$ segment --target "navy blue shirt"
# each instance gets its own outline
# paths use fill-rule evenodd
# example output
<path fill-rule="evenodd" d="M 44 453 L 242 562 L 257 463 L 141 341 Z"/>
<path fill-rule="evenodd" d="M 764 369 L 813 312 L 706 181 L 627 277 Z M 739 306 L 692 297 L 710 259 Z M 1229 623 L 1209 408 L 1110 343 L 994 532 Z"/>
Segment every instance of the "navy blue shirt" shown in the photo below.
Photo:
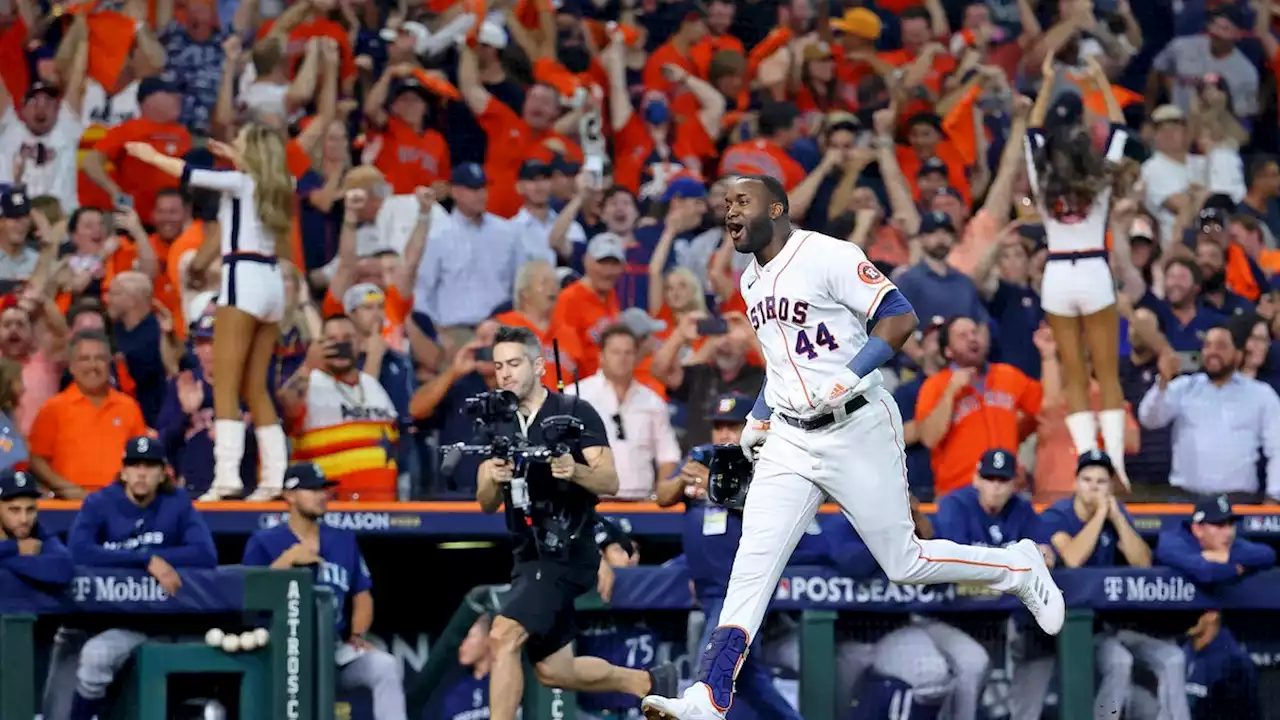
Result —
<path fill-rule="evenodd" d="M 29 556 L 20 554 L 18 541 L 12 539 L 0 540 L 0 568 L 8 571 L 25 581 L 49 590 L 68 585 L 73 577 L 74 569 L 71 555 L 56 534 L 45 531 L 38 523 L 33 527 L 31 537 L 41 541 L 41 549 L 37 555 Z"/>
<path fill-rule="evenodd" d="M 1237 537 L 1230 548 L 1228 562 L 1224 563 L 1212 561 L 1203 557 L 1201 544 L 1194 536 L 1188 524 L 1184 521 L 1164 530 L 1160 533 L 1154 559 L 1158 564 L 1173 567 L 1189 577 L 1198 585 L 1203 586 L 1234 581 L 1241 576 L 1238 566 L 1246 571 L 1260 570 L 1274 566 L 1276 562 L 1276 551 L 1268 545 Z"/>
<path fill-rule="evenodd" d="M 1202 347 L 1205 333 L 1225 320 L 1225 316 L 1201 302 L 1197 302 L 1197 313 L 1185 326 L 1179 320 L 1168 303 L 1156 297 L 1149 291 L 1138 304 L 1149 309 L 1157 316 L 1161 330 L 1174 350 L 1180 353 L 1194 353 L 1198 363 L 1198 356 Z"/>
<path fill-rule="evenodd" d="M 853 579 L 869 578 L 880 572 L 880 568 L 864 541 L 843 514 L 820 515 L 818 522 L 825 545 L 826 561 L 822 563 L 836 568 L 844 575 Z"/>
<path fill-rule="evenodd" d="M 1254 304 L 1243 297 L 1230 291 L 1224 291 L 1222 305 L 1217 304 L 1209 295 L 1201 295 L 1201 301 L 1206 307 L 1223 315 L 1231 316 L 1254 311 Z"/>
<path fill-rule="evenodd" d="M 474 424 L 463 412 L 466 399 L 491 389 L 482 376 L 474 372 L 461 377 L 452 384 L 428 421 L 431 428 L 439 428 L 439 443 L 441 447 L 461 442 L 470 443 L 474 438 Z M 442 479 L 447 486 L 435 488 L 440 491 L 467 495 L 474 499 L 476 490 L 478 469 L 483 458 L 473 455 L 463 455 L 459 461 L 451 477 Z"/>
<path fill-rule="evenodd" d="M 336 257 L 342 220 L 345 210 L 341 200 L 332 203 L 328 212 L 323 212 L 306 200 L 309 194 L 322 188 L 325 183 L 324 177 L 314 170 L 309 170 L 298 180 L 297 193 L 301 199 L 298 218 L 301 236 L 307 240 L 302 245 L 305 267 L 315 269 L 322 268 Z"/>
<path fill-rule="evenodd" d="M 210 434 L 214 426 L 213 387 L 203 378 L 201 369 L 197 366 L 192 372 L 197 382 L 203 386 L 204 397 L 201 409 L 191 415 L 183 411 L 178 395 L 176 378 L 167 381 L 165 399 L 154 425 L 168 453 L 170 462 L 189 493 L 198 497 L 212 486 L 214 467 L 213 440 Z M 256 486 L 258 454 L 256 435 L 251 426 L 247 426 L 245 432 L 245 451 L 242 459 L 240 475 L 249 493 Z"/>
<path fill-rule="evenodd" d="M 439 686 L 443 689 L 433 697 L 433 702 L 422 716 L 422 720 L 486 720 L 490 717 L 489 702 L 489 674 L 476 678 L 470 668 L 459 668 L 443 680 Z"/>
<path fill-rule="evenodd" d="M 660 639 L 655 631 L 642 623 L 626 622 L 620 627 L 613 623 L 585 628 L 577 634 L 577 645 L 575 651 L 578 656 L 598 657 L 615 666 L 629 669 L 648 670 L 656 663 L 656 655 Z M 578 704 L 582 710 L 594 714 L 604 711 L 617 711 L 621 713 L 636 707 L 636 697 L 625 693 L 584 693 L 578 693 Z"/>
<path fill-rule="evenodd" d="M 1187 701 L 1193 720 L 1221 720 L 1225 718 L 1260 718 L 1265 716 L 1262 708 L 1257 667 L 1250 656 L 1236 641 L 1228 629 L 1222 627 L 1215 638 L 1197 652 L 1190 640 L 1183 645 L 1185 660 Z"/>
<path fill-rule="evenodd" d="M 1002 509 L 994 515 L 989 515 L 981 505 L 977 488 L 968 486 L 948 494 L 938 501 L 938 511 L 933 521 L 936 537 L 963 544 L 994 547 L 1003 547 L 1024 539 L 1029 539 L 1046 544 L 1049 539 L 1041 529 L 1041 520 L 1031 503 L 1017 494 L 1011 496 Z"/>
<path fill-rule="evenodd" d="M 934 494 L 934 480 L 929 449 L 921 443 L 917 442 L 907 446 L 905 452 L 909 486 L 913 495 L 924 500 L 932 499 Z M 893 393 L 894 400 L 898 406 L 904 424 L 915 420 L 915 410 L 919 394 L 924 382 L 927 378 L 921 373 L 911 381 L 899 386 Z"/>
<path fill-rule="evenodd" d="M 1080 519 L 1076 513 L 1073 505 L 1074 499 L 1069 497 L 1055 503 L 1044 511 L 1041 517 L 1042 527 L 1046 538 L 1050 538 L 1058 532 L 1064 532 L 1073 537 L 1079 534 L 1087 522 Z M 1093 552 L 1081 567 L 1117 567 L 1117 557 L 1118 536 L 1115 527 L 1108 521 L 1101 531 Z M 1122 503 L 1119 508 L 1131 525 L 1132 518 Z"/>
<path fill-rule="evenodd" d="M 148 314 L 134 329 L 127 329 L 123 323 L 115 323 L 113 329 L 115 350 L 123 355 L 129 372 L 136 384 L 135 398 L 140 406 L 144 420 L 153 427 L 165 397 L 167 373 L 161 354 L 163 336 L 159 323 L 154 314 Z"/>
<path fill-rule="evenodd" d="M 649 265 L 664 228 L 663 224 L 655 224 L 634 229 L 635 245 L 627 248 L 625 270 L 615 287 L 620 307 L 626 308 L 637 307 L 648 311 Z M 701 229 L 696 229 L 677 236 L 668 255 L 663 271 L 667 272 L 676 266 L 676 255 L 674 248 L 683 241 L 687 243 L 701 232 Z M 584 272 L 583 260 L 587 243 L 575 243 L 573 249 L 573 267 L 580 272 Z"/>
<path fill-rule="evenodd" d="M 1236 208 L 1236 212 L 1254 217 L 1264 223 L 1271 232 L 1273 236 L 1280 237 L 1280 199 L 1272 198 L 1266 202 L 1265 212 L 1260 212 L 1244 202 L 1240 203 Z M 1196 29 L 1194 33 L 1202 32 L 1203 25 Z"/>
<path fill-rule="evenodd" d="M 1172 448 L 1171 450 L 1173 424 L 1160 428 L 1150 428 L 1140 425 L 1140 451 L 1136 454 L 1126 454 L 1125 465 L 1127 474 L 1133 484 L 1157 485 L 1166 484 L 1171 470 Z M 1130 356 L 1121 356 L 1119 363 L 1119 378 L 1125 400 L 1134 408 L 1138 407 L 1146 393 L 1157 380 L 1159 376 L 1156 358 L 1142 365 L 1136 365 Z"/>
<path fill-rule="evenodd" d="M 937 275 L 922 261 L 904 271 L 896 282 L 898 288 L 924 322 L 933 317 L 951 318 L 958 316 L 967 316 L 979 323 L 989 322 L 990 318 L 971 277 L 949 266 L 945 275 Z"/>
<path fill-rule="evenodd" d="M 142 508 L 130 500 L 122 483 L 116 482 L 86 496 L 68 534 L 69 549 L 75 564 L 106 568 L 146 568 L 153 556 L 159 556 L 176 568 L 214 568 L 217 564 L 217 556 L 211 533 L 204 520 L 194 508 L 185 489 L 161 490 L 150 504 Z"/>
<path fill-rule="evenodd" d="M 1000 281 L 995 293 L 987 305 L 996 326 L 992 357 L 994 361 L 1013 365 L 1029 377 L 1039 380 L 1041 371 L 1041 356 L 1031 339 L 1044 317 L 1039 296 L 1033 289 Z"/>
<path fill-rule="evenodd" d="M 319 554 L 323 562 L 314 567 L 315 583 L 333 589 L 336 615 L 336 632 L 338 637 L 346 639 L 350 621 L 350 600 L 358 594 L 372 590 L 372 579 L 358 546 L 355 534 L 351 531 L 328 526 L 322 522 L 319 526 L 320 534 Z M 274 527 L 260 530 L 251 536 L 246 547 L 242 564 L 248 566 L 269 566 L 300 540 L 287 523 L 282 522 Z"/>

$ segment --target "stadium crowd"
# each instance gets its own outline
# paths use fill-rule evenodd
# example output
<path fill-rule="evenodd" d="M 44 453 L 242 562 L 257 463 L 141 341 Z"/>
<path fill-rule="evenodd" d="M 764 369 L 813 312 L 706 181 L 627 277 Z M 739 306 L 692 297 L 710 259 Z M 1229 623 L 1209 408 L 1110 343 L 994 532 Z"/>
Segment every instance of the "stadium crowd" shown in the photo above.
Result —
<path fill-rule="evenodd" d="M 216 201 L 139 162 L 125 147 L 139 141 L 200 168 L 221 162 L 209 148 L 252 120 L 284 132 L 297 196 L 287 310 L 269 380 L 292 440 L 292 459 L 321 469 L 284 490 L 293 511 L 332 492 L 342 500 L 475 499 L 476 459 L 441 470 L 439 448 L 471 439 L 464 400 L 497 384 L 490 348 L 500 325 L 529 327 L 544 341 L 549 389 L 562 384 L 597 408 L 618 464 L 620 501 L 688 502 L 686 560 L 703 608 L 721 600 L 741 521 L 702 503 L 707 472 L 692 450 L 736 438 L 764 378 L 762 355 L 736 280 L 752 259 L 734 252 L 722 225 L 726 179 L 755 172 L 782 179 L 797 224 L 857 243 L 914 305 L 921 327 L 885 373 L 903 415 L 911 494 L 940 504 L 935 520 L 917 516 L 918 533 L 980 544 L 1035 539 L 1059 567 L 1168 564 L 1202 584 L 1226 582 L 1275 563 L 1274 552 L 1235 537 L 1232 502 L 1280 502 L 1280 166 L 1276 87 L 1279 3 L 1222 0 L 1132 4 L 1127 0 L 760 0 L 572 0 L 406 1 L 0 0 L 0 502 L 6 517 L 0 565 L 22 574 L 32 555 L 67 553 L 81 565 L 103 560 L 90 545 L 13 534 L 35 520 L 34 495 L 124 503 L 119 487 L 159 483 L 159 476 L 120 472 L 131 462 L 152 467 L 158 447 L 184 497 L 208 492 L 213 472 L 212 343 L 220 260 L 200 250 L 217 223 Z M 1078 454 L 1067 431 L 1058 349 L 1038 296 L 1049 248 L 1027 177 L 1022 140 L 1034 97 L 1048 81 L 1057 112 L 1077 115 L 1106 138 L 1102 83 L 1110 83 L 1136 136 L 1125 150 L 1134 181 L 1110 221 L 1128 236 L 1110 255 L 1122 321 L 1120 369 L 1128 416 L 1124 464 L 1133 495 L 1113 493 L 1114 462 L 1103 453 Z M 1206 613 L 1188 642 L 1109 629 L 1098 644 L 1100 708 L 1127 705 L 1134 717 L 1187 718 L 1190 666 L 1245 684 L 1239 649 L 1214 613 Z M 934 619 L 840 651 L 842 678 L 938 689 L 957 717 L 971 717 L 986 676 L 987 652 L 965 634 Z M 806 535 L 808 558 L 860 578 L 876 570 L 846 522 Z M 1182 497 L 1197 501 L 1195 514 L 1151 549 L 1135 532 L 1125 502 Z M 1015 705 L 1037 714 L 1052 678 L 1053 654 L 1030 652 Z M 253 546 L 258 564 L 305 564 L 319 549 L 278 536 Z M 485 643 L 466 642 L 457 700 L 463 713 L 487 666 Z M 353 602 L 370 587 L 349 547 L 333 573 Z M 743 700 L 777 708 L 754 670 L 744 671 Z M 75 685 L 86 708 L 106 690 L 102 677 Z M 1135 662 L 1158 678 L 1147 698 L 1131 679 Z M 250 491 L 258 474 L 251 431 L 242 474 Z M 318 373 L 333 379 L 293 394 L 289 379 Z M 904 656 L 939 658 L 904 671 L 882 664 Z M 158 582 L 175 582 L 175 564 L 156 553 Z M 203 543 L 176 528 L 164 532 L 174 545 Z M 638 562 L 638 554 L 605 553 L 606 565 Z M 1038 517 L 1027 499 L 1052 504 Z"/>

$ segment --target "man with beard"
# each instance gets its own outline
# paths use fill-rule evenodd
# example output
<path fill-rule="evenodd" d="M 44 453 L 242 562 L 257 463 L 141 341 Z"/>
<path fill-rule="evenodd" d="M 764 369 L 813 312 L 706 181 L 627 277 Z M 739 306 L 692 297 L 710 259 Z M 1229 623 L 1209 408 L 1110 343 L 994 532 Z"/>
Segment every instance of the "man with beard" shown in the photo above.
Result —
<path fill-rule="evenodd" d="M 1226 253 L 1225 246 L 1213 238 L 1201 236 L 1197 239 L 1195 247 L 1195 259 L 1201 270 L 1203 279 L 1201 284 L 1200 301 L 1209 308 L 1225 316 L 1230 316 L 1253 311 L 1253 304 L 1239 295 L 1229 290 L 1227 286 Z M 1215 220 L 1225 226 L 1226 217 L 1224 213 L 1220 220 Z M 1212 211 L 1218 213 L 1222 211 Z"/>
<path fill-rule="evenodd" d="M 38 314 L 38 318 L 44 322 L 44 332 L 36 336 L 32 314 L 21 305 L 0 311 L 0 354 L 21 364 L 24 391 L 16 413 L 16 419 L 24 436 L 29 436 L 37 414 L 46 401 L 59 391 L 63 363 L 62 359 L 68 334 L 67 324 L 52 301 L 47 300 L 42 303 L 37 302 L 30 305 Z"/>
<path fill-rule="evenodd" d="M 1207 331 L 1225 320 L 1224 316 L 1201 301 L 1200 292 L 1203 282 L 1202 270 L 1197 263 L 1187 257 L 1173 257 L 1165 264 L 1164 283 L 1164 300 L 1157 298 L 1148 290 L 1138 304 L 1149 309 L 1155 314 L 1161 329 L 1173 350 L 1183 356 L 1183 367 L 1188 370 L 1198 369 L 1200 361 L 1196 356 Z"/>
<path fill-rule="evenodd" d="M 373 646 L 366 637 L 375 618 L 371 576 L 352 531 L 333 527 L 321 522 L 327 510 L 328 496 L 340 483 L 325 475 L 318 465 L 305 462 L 289 466 L 284 477 L 284 497 L 288 505 L 287 521 L 253 534 L 246 547 L 242 565 L 276 569 L 307 568 L 315 571 L 316 583 L 333 589 L 336 609 L 336 636 L 342 642 L 334 656 L 338 666 L 336 677 L 338 686 L 344 690 L 367 688 L 371 693 L 374 720 L 405 720 L 406 714 L 401 662 L 392 655 Z"/>
<path fill-rule="evenodd" d="M 7 468 L 0 471 L 0 569 L 8 571 L 21 580 L 46 591 L 55 591 L 69 584 L 74 570 L 70 553 L 55 534 L 47 531 L 38 524 L 37 499 L 41 494 L 35 478 L 25 472 Z"/>
<path fill-rule="evenodd" d="M 989 316 L 976 286 L 970 276 L 951 266 L 947 259 L 956 241 L 956 229 L 950 217 L 939 210 L 922 214 L 917 239 L 922 252 L 921 260 L 904 271 L 895 281 L 902 294 L 922 317 L 945 317 L 966 316 L 981 324 L 989 323 Z"/>
<path fill-rule="evenodd" d="M 1205 333 L 1201 354 L 1202 371 L 1179 377 L 1180 365 L 1177 355 L 1168 352 L 1159 359 L 1160 378 L 1140 402 L 1138 415 L 1143 428 L 1173 427 L 1173 455 L 1170 485 L 1196 495 L 1246 493 L 1255 498 L 1260 491 L 1271 501 L 1280 501 L 1280 400 L 1268 384 L 1238 373 L 1245 337 L 1233 334 L 1228 327 L 1215 326 Z M 1266 487 L 1260 487 L 1257 468 L 1260 457 L 1266 457 Z"/>
<path fill-rule="evenodd" d="M 20 111 L 4 84 L 0 82 L 0 177 L 23 183 L 32 196 L 51 195 L 57 198 L 65 212 L 79 207 L 77 187 L 77 151 L 85 126 L 81 116 L 86 57 L 78 59 L 63 89 L 41 82 L 35 82 L 26 91 Z"/>

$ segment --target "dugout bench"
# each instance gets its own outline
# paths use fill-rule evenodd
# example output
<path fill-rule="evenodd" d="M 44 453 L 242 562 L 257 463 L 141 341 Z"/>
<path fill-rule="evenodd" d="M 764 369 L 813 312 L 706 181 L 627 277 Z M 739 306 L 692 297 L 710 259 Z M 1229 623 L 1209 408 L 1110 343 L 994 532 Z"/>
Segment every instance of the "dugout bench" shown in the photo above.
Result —
<path fill-rule="evenodd" d="M 168 685 L 172 676 L 183 674 L 229 677 L 238 684 L 240 720 L 332 720 L 334 713 L 334 604 L 331 590 L 314 587 L 312 574 L 305 570 L 274 571 L 263 568 L 229 566 L 216 569 L 180 571 L 184 587 L 172 597 L 161 591 L 146 572 L 78 568 L 70 587 L 61 595 L 42 593 L 4 571 L 0 571 L 0 720 L 29 720 L 35 716 L 45 677 L 35 677 L 35 627 L 38 616 L 108 618 L 113 615 L 163 614 L 179 620 L 202 618 L 205 628 L 217 625 L 226 629 L 264 627 L 271 633 L 267 646 L 252 651 L 231 654 L 206 646 L 202 638 L 173 643 L 160 641 L 144 643 L 118 678 L 111 720 L 168 720 Z"/>
<path fill-rule="evenodd" d="M 1093 717 L 1095 615 L 1102 611 L 1139 612 L 1226 610 L 1280 611 L 1280 569 L 1268 570 L 1216 589 L 1199 588 L 1169 568 L 1085 568 L 1057 570 L 1053 575 L 1062 588 L 1068 609 L 1065 625 L 1057 640 L 1059 684 L 1059 717 L 1065 720 L 1089 720 Z M 902 592 L 882 577 L 854 581 L 824 567 L 787 567 L 770 610 L 800 612 L 800 712 L 808 720 L 836 720 L 836 622 L 838 611 L 899 614 L 920 613 L 945 618 L 948 613 L 1020 611 L 1022 604 L 1016 597 L 979 589 L 935 585 L 932 593 Z M 577 606 L 583 612 L 636 611 L 686 611 L 694 609 L 683 567 L 616 568 L 613 602 L 606 605 L 594 591 L 578 599 Z M 470 591 L 435 644 L 426 668 L 409 691 L 410 707 L 422 707 L 455 660 L 458 647 L 479 615 L 499 606 L 508 586 L 481 586 Z M 531 683 L 532 669 L 527 669 L 523 707 L 525 720 L 573 720 L 578 717 L 576 694 Z"/>

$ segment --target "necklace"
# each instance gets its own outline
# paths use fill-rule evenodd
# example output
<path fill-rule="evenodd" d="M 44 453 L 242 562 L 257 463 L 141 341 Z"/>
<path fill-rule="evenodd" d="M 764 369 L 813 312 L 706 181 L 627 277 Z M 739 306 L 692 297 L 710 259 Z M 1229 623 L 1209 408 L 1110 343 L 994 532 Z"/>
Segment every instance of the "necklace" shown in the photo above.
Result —
<path fill-rule="evenodd" d="M 365 389 L 359 375 L 357 375 L 357 380 L 354 386 L 350 385 L 339 378 L 334 377 L 335 387 L 346 403 L 362 409 L 365 405 Z"/>

